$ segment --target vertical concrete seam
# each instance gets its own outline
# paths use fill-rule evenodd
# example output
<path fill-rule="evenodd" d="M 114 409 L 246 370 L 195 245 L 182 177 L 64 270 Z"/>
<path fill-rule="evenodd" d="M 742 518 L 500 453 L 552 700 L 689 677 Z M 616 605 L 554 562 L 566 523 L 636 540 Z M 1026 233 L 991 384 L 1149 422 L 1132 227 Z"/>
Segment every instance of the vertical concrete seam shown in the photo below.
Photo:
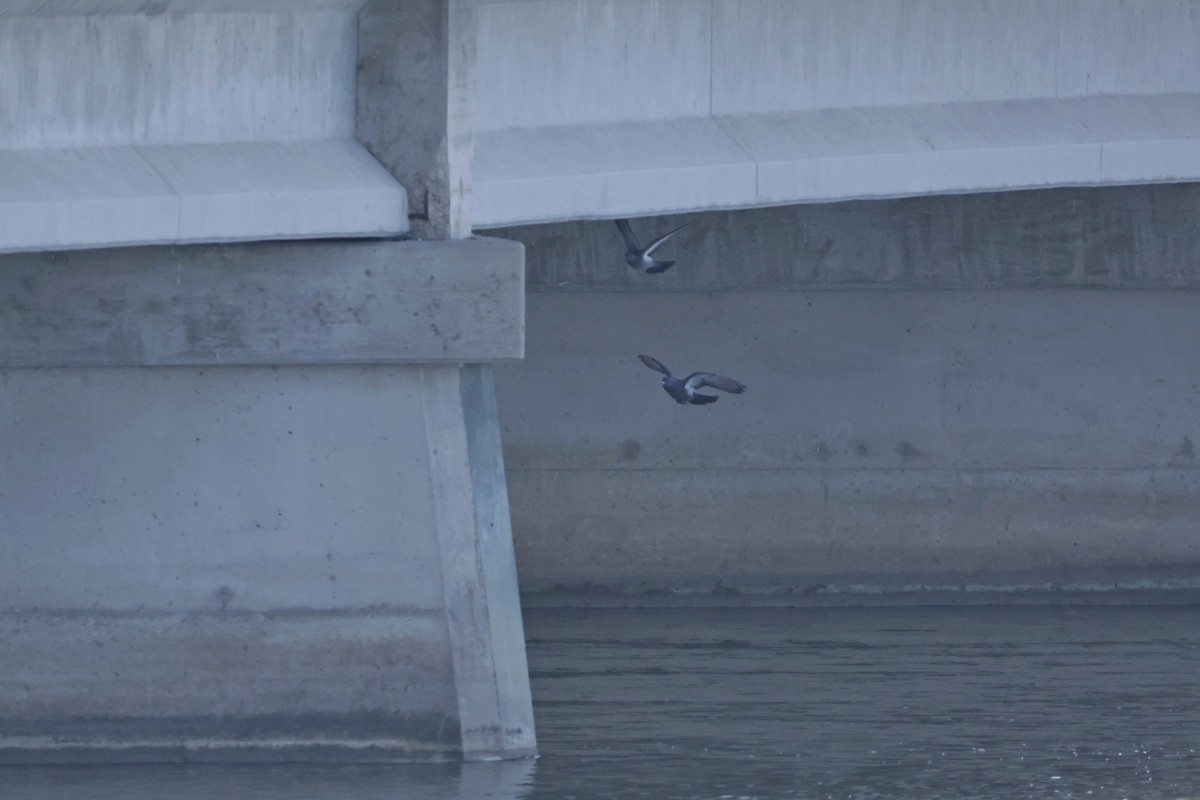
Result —
<path fill-rule="evenodd" d="M 1054 63 L 1054 94 L 1056 98 L 1062 97 L 1061 70 L 1061 65 L 1063 57 L 1062 48 L 1063 7 L 1066 0 L 1059 0 L 1056 4 L 1055 42 Z"/>
<path fill-rule="evenodd" d="M 713 91 L 715 66 L 714 36 L 715 22 L 715 7 L 717 0 L 710 0 L 709 17 L 708 23 L 709 27 L 709 81 L 708 104 L 708 114 L 711 118 L 714 114 Z"/>

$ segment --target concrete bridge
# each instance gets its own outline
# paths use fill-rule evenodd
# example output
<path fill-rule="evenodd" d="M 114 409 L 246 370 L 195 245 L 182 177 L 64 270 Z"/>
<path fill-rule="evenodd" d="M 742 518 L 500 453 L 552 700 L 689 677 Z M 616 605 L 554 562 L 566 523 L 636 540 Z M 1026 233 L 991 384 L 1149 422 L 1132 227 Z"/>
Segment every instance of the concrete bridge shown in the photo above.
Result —
<path fill-rule="evenodd" d="M 1200 191 L 1200 2 L 1108 0 L 782 2 L 778 0 L 250 0 L 9 0 L 0 11 L 0 254 L 0 608 L 7 633 L 0 659 L 0 760 L 351 759 L 522 757 L 536 748 L 516 587 L 597 591 L 752 592 L 773 597 L 984 587 L 1194 585 L 1198 557 L 1194 354 L 1200 341 Z M 730 372 L 752 389 L 708 408 L 677 408 L 634 356 L 645 351 L 678 368 Z M 643 234 L 689 222 L 671 245 L 679 265 L 658 277 L 630 272 L 609 218 L 631 216 Z"/>

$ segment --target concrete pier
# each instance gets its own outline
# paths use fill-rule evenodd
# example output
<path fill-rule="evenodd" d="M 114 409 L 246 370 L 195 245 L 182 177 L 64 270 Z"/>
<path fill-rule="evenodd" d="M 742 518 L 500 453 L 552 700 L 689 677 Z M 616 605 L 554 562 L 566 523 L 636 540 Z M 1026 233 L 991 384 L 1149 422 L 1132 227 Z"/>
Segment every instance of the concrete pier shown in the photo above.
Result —
<path fill-rule="evenodd" d="M 491 364 L 522 357 L 524 344 L 523 249 L 516 243 L 472 237 L 468 208 L 474 87 L 475 3 L 384 0 L 77 2 L 19 0 L 0 9 L 0 503 L 0 628 L 0 762 L 58 761 L 491 759 L 533 756 L 535 742 Z"/>
<path fill-rule="evenodd" d="M 5 345 L 0 354 L 0 537 L 6 556 L 0 567 L 0 622 L 6 630 L 0 684 L 0 761 L 480 758 L 532 755 L 534 738 L 490 367 L 482 363 L 522 353 L 523 253 L 516 243 L 478 239 L 459 242 L 268 244 L 0 256 Z"/>

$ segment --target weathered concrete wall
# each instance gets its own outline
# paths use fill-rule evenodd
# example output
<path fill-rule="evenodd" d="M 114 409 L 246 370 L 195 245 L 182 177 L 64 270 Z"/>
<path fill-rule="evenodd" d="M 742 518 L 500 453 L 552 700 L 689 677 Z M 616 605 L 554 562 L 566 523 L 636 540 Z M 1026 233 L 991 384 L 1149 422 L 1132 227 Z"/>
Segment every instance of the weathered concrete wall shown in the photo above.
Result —
<path fill-rule="evenodd" d="M 522 253 L 515 243 L 472 242 L 271 244 L 3 256 L 0 261 L 0 317 L 13 325 L 0 357 L 0 612 L 0 761 L 129 760 L 484 758 L 532 755 L 534 734 L 490 367 L 458 362 L 520 356 L 523 310 Z"/>
<path fill-rule="evenodd" d="M 1200 572 L 1200 472 L 1195 468 L 1200 398 L 1193 364 L 1200 336 L 1200 187 L 1194 185 L 1017 193 L 800 207 L 638 221 L 644 237 L 688 220 L 692 225 L 663 249 L 678 264 L 660 276 L 644 276 L 623 265 L 621 241 L 612 223 L 575 223 L 505 231 L 526 244 L 529 264 L 527 360 L 497 370 L 518 559 L 524 589 L 593 585 L 629 587 L 770 586 L 799 589 L 851 574 L 875 585 L 899 575 L 1108 572 L 1176 566 Z M 749 391 L 705 407 L 678 407 L 635 356 L 652 354 L 677 371 L 714 370 L 748 383 Z"/>

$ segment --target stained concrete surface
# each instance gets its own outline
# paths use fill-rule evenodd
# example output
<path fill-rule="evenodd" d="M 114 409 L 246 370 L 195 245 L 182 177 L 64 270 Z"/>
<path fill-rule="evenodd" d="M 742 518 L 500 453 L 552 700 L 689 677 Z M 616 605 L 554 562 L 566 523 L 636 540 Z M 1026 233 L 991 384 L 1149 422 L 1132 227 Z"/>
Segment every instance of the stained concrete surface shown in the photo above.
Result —
<path fill-rule="evenodd" d="M 435 530 L 422 524 L 433 516 L 419 374 L 405 367 L 222 368 L 218 369 L 7 370 L 0 374 L 4 451 L 0 467 L 0 494 L 5 508 L 0 606 L 6 630 L 0 747 L 6 761 L 62 755 L 64 744 L 104 751 L 110 759 L 139 746 L 213 752 L 291 741 L 321 747 L 364 741 L 401 750 L 457 749 L 453 683 Z"/>
<path fill-rule="evenodd" d="M 291 367 L 0 369 L 0 500 L 5 510 L 0 531 L 6 557 L 0 565 L 0 618 L 6 645 L 0 653 L 0 761 L 369 760 L 528 755 L 534 746 L 513 572 L 495 564 L 484 586 L 475 509 L 490 502 L 474 493 L 498 490 L 473 479 L 465 440 L 470 431 L 496 429 L 494 409 L 480 399 L 464 406 L 458 366 L 305 366 Z M 508 544 L 507 518 L 490 521 L 491 552 Z M 481 372 L 470 384 L 481 393 L 491 379 Z"/>
<path fill-rule="evenodd" d="M 407 188 L 413 236 L 432 239 L 463 238 L 471 234 L 472 166 L 474 147 L 478 18 L 475 0 L 369 0 L 358 13 L 356 137 Z"/>
<path fill-rule="evenodd" d="M 136 366 L 480 362 L 519 357 L 523 351 L 523 251 L 518 243 L 478 237 L 461 242 L 315 242 L 143 248 L 0 255 L 0 332 L 7 346 L 0 353 L 0 367 L 53 366 Z"/>

